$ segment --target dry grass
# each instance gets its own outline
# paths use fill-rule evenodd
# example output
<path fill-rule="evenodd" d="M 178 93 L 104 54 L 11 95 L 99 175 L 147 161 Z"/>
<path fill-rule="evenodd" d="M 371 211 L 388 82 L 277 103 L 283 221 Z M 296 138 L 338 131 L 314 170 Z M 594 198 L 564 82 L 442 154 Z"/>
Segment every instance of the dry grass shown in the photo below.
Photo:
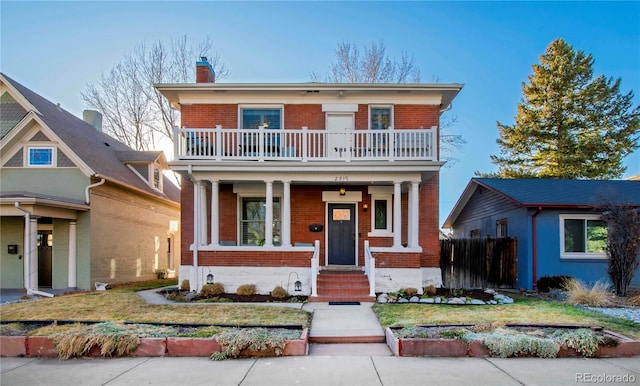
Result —
<path fill-rule="evenodd" d="M 636 339 L 640 339 L 640 330 L 633 321 L 610 317 L 595 311 L 582 310 L 571 305 L 528 298 L 521 298 L 514 296 L 516 302 L 508 305 L 488 306 L 463 306 L 408 304 L 375 304 L 373 308 L 383 326 L 403 326 L 408 325 L 466 323 L 474 324 L 483 323 L 522 323 L 573 324 L 602 326 L 608 329 Z"/>
<path fill-rule="evenodd" d="M 232 304 L 194 304 L 158 305 L 148 304 L 134 292 L 141 286 L 139 284 L 132 286 L 123 286 L 108 290 L 79 293 L 19 303 L 0 305 L 2 320 L 53 320 L 134 322 L 185 323 L 196 323 L 242 325 L 254 324 L 259 325 L 298 324 L 308 327 L 310 323 L 310 314 L 306 311 L 285 307 L 256 306 Z"/>
<path fill-rule="evenodd" d="M 595 307 L 606 307 L 612 305 L 614 296 L 612 292 L 609 290 L 609 286 L 607 283 L 600 281 L 595 282 L 593 286 L 590 287 L 582 281 L 574 279 L 568 279 L 564 285 L 567 292 L 567 302 L 574 305 L 579 305 Z"/>

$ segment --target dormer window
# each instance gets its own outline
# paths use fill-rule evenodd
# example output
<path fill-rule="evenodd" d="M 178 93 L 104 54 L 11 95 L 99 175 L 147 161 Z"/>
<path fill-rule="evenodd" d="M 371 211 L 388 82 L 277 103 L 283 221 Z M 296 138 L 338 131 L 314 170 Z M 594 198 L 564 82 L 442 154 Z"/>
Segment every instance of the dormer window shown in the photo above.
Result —
<path fill-rule="evenodd" d="M 153 187 L 158 190 L 162 191 L 162 173 L 160 169 L 156 166 L 152 166 L 153 170 L 152 171 L 152 180 L 151 182 Z"/>
<path fill-rule="evenodd" d="M 27 165 L 30 167 L 51 167 L 55 166 L 54 147 L 50 146 L 33 146 L 27 148 Z"/>

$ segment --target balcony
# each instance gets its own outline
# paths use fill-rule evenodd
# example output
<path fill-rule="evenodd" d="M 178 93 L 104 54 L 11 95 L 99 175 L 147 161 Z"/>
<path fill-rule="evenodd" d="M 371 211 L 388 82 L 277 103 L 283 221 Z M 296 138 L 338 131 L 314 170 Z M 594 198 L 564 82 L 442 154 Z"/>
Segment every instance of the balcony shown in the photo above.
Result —
<path fill-rule="evenodd" d="M 297 129 L 274 130 L 266 128 L 243 130 L 218 126 L 214 128 L 174 128 L 174 152 L 176 160 L 203 160 L 220 162 L 227 161 L 294 161 L 307 162 L 330 161 L 346 162 L 357 161 L 437 161 L 437 128 L 425 129 L 351 130 L 338 132 L 305 128 Z"/>

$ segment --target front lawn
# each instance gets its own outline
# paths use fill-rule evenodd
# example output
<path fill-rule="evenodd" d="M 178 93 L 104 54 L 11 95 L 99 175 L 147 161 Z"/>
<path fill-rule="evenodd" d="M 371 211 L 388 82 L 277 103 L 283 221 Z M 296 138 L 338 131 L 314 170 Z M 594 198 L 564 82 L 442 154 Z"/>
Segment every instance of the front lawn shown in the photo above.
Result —
<path fill-rule="evenodd" d="M 0 313 L 3 321 L 14 320 L 23 321 L 40 320 L 106 321 L 146 323 L 144 322 L 167 323 L 196 323 L 230 325 L 295 325 L 310 326 L 310 314 L 303 310 L 285 307 L 274 307 L 231 304 L 195 304 L 157 305 L 147 303 L 135 292 L 144 289 L 155 288 L 176 283 L 165 280 L 121 286 L 105 291 L 95 291 L 78 293 L 26 302 L 0 305 Z"/>
<path fill-rule="evenodd" d="M 640 326 L 632 321 L 607 316 L 598 312 L 579 309 L 571 305 L 537 299 L 520 297 L 514 297 L 515 303 L 506 305 L 480 306 L 426 304 L 374 304 L 373 309 L 383 327 L 429 324 L 474 323 L 508 322 L 515 323 L 581 324 L 601 326 L 607 329 L 635 339 L 640 339 Z"/>

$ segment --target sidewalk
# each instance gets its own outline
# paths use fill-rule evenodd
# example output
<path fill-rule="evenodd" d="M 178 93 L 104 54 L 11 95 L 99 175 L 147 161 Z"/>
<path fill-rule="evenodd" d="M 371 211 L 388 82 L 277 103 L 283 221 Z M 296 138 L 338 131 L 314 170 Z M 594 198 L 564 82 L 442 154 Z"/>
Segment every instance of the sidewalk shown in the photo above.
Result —
<path fill-rule="evenodd" d="M 74 385 L 195 385 L 376 385 L 572 385 L 584 383 L 611 385 L 622 384 L 638 385 L 640 381 L 640 360 L 636 358 L 581 359 L 497 358 L 406 358 L 362 355 L 358 356 L 316 356 L 229 360 L 217 362 L 206 358 L 142 358 L 76 359 L 61 361 L 57 359 L 21 358 L 2 358 L 0 362 L 0 382 L 3 386 Z"/>

